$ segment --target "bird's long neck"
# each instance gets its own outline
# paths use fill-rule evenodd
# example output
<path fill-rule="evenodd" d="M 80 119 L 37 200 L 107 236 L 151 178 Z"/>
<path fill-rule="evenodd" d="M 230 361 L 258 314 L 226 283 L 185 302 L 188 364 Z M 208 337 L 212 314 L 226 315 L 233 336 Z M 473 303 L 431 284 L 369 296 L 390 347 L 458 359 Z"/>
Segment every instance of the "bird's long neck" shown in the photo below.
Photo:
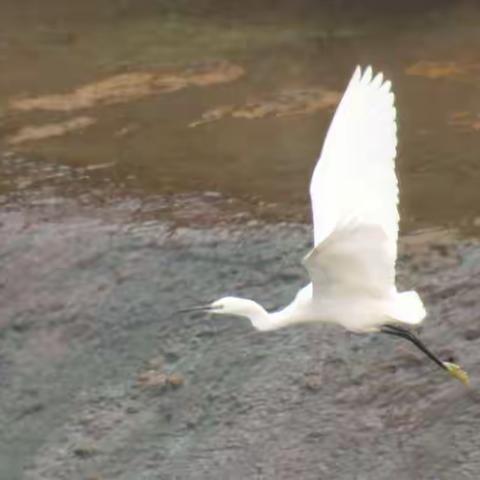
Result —
<path fill-rule="evenodd" d="M 254 303 L 253 307 L 247 316 L 251 321 L 253 326 L 260 331 L 267 331 L 279 329 L 292 323 L 290 315 L 287 309 L 269 313 L 261 305 Z"/>

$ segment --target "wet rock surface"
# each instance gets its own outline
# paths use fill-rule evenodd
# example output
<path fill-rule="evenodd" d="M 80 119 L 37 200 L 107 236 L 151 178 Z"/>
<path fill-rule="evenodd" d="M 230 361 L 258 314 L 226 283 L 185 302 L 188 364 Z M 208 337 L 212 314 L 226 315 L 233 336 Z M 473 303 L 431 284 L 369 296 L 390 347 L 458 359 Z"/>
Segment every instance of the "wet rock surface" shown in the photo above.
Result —
<path fill-rule="evenodd" d="M 196 314 L 177 314 L 177 310 L 230 293 L 253 298 L 274 309 L 289 301 L 306 279 L 299 261 L 310 245 L 310 229 L 300 225 L 264 225 L 257 222 L 240 228 L 174 229 L 159 222 L 115 223 L 110 215 L 52 217 L 11 211 L 0 216 L 0 254 L 3 260 L 0 293 L 0 478 L 38 480 L 73 479 L 322 479 L 477 479 L 480 471 L 480 397 L 478 393 L 478 300 L 480 289 L 480 247 L 444 234 L 424 234 L 401 240 L 398 281 L 402 287 L 418 287 L 431 313 L 422 328 L 421 338 L 444 359 L 454 357 L 473 377 L 470 391 L 444 374 L 405 342 L 378 335 L 356 336 L 330 326 L 296 327 L 265 334 L 254 331 L 247 321 L 234 318 L 211 318 Z"/>

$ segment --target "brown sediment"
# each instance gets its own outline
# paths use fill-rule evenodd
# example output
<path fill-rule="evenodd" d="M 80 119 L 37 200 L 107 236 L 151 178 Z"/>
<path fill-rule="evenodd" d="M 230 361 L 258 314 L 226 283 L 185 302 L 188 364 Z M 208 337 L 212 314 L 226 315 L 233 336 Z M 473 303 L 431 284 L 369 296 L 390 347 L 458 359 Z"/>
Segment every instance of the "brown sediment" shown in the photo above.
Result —
<path fill-rule="evenodd" d="M 339 92 L 332 91 L 321 87 L 313 87 L 302 89 L 287 89 L 266 97 L 237 106 L 231 105 L 226 105 L 213 108 L 203 113 L 200 119 L 190 123 L 189 127 L 195 127 L 230 117 L 244 119 L 258 119 L 268 117 L 281 117 L 312 114 L 319 111 L 336 106 L 339 101 L 341 96 Z"/>
<path fill-rule="evenodd" d="M 7 138 L 7 143 L 11 145 L 18 145 L 25 142 L 43 140 L 54 137 L 58 137 L 75 131 L 82 130 L 96 123 L 96 119 L 88 116 L 80 116 L 62 122 L 54 123 L 50 123 L 42 125 L 29 125 L 21 128 L 14 134 Z"/>
<path fill-rule="evenodd" d="M 456 61 L 430 61 L 422 60 L 413 64 L 406 68 L 405 72 L 407 75 L 411 75 L 425 77 L 431 79 L 447 78 L 461 76 L 470 74 L 475 71 L 480 73 L 480 65 L 475 63 Z"/>
<path fill-rule="evenodd" d="M 200 62 L 182 68 L 158 71 L 129 72 L 115 75 L 81 86 L 68 93 L 43 95 L 41 96 L 12 99 L 9 103 L 10 110 L 23 111 L 41 110 L 67 112 L 90 108 L 101 105 L 108 105 L 131 101 L 155 94 L 174 92 L 190 86 L 204 87 L 233 81 L 244 75 L 244 70 L 241 66 L 225 61 L 218 61 Z"/>

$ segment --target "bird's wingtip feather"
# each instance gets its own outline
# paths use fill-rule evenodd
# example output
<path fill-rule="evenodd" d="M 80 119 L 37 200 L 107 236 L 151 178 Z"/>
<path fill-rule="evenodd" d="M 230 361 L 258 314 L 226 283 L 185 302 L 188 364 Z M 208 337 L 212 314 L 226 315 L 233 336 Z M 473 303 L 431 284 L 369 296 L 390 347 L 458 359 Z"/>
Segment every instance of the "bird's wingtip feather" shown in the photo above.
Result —
<path fill-rule="evenodd" d="M 391 92 L 391 87 L 392 85 L 390 80 L 386 80 L 383 84 L 381 88 L 383 90 L 387 92 Z"/>
<path fill-rule="evenodd" d="M 383 74 L 384 73 L 380 72 L 376 74 L 372 81 L 372 85 L 376 88 L 378 88 L 382 85 L 383 79 Z"/>
<path fill-rule="evenodd" d="M 374 73 L 373 69 L 371 65 L 367 65 L 364 69 L 359 65 L 357 65 L 352 76 L 352 80 L 366 84 L 364 85 L 371 84 L 376 87 L 389 92 L 391 91 L 391 82 L 385 79 L 383 72 Z"/>
<path fill-rule="evenodd" d="M 373 71 L 371 65 L 368 65 L 364 71 L 362 79 L 364 83 L 369 84 L 372 79 L 372 73 Z"/>
<path fill-rule="evenodd" d="M 361 66 L 359 65 L 357 65 L 353 73 L 351 82 L 357 82 L 361 79 L 362 73 Z"/>

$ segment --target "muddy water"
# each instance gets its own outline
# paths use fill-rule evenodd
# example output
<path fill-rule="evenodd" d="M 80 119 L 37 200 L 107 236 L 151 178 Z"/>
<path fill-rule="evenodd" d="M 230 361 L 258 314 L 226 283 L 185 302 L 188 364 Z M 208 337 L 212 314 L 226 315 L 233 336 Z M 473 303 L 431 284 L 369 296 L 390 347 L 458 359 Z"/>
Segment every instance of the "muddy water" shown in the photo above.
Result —
<path fill-rule="evenodd" d="M 0 479 L 58 479 L 320 479 L 476 479 L 480 476 L 478 370 L 479 225 L 480 69 L 480 9 L 468 1 L 455 5 L 405 2 L 393 10 L 373 1 L 365 8 L 318 2 L 245 3 L 241 9 L 212 0 L 170 7 L 169 2 L 131 1 L 33 2 L 2 2 L 0 20 L 0 257 Z M 339 95 L 356 63 L 377 65 L 393 80 L 399 110 L 402 231 L 399 282 L 404 287 L 418 286 L 432 314 L 421 335 L 443 358 L 456 357 L 472 375 L 474 388 L 469 392 L 439 373 L 406 345 L 376 336 L 348 338 L 336 329 L 289 329 L 264 336 L 236 319 L 216 320 L 175 314 L 176 309 L 230 292 L 255 298 L 271 309 L 287 302 L 306 279 L 298 261 L 310 245 L 306 184 Z"/>
<path fill-rule="evenodd" d="M 409 6 L 393 11 L 373 5 L 365 11 L 331 6 L 320 8 L 306 2 L 273 10 L 257 5 L 258 12 L 228 8 L 216 2 L 202 2 L 196 7 L 180 6 L 176 12 L 159 2 L 82 2 L 82 6 L 66 8 L 61 2 L 49 1 L 40 8 L 32 1 L 22 10 L 13 2 L 5 2 L 0 20 L 0 130 L 4 150 L 52 171 L 50 178 L 25 179 L 20 171 L 2 182 L 1 191 L 8 196 L 22 190 L 54 189 L 56 194 L 68 195 L 71 181 L 60 182 L 64 169 L 93 167 L 86 176 L 97 186 L 97 197 L 110 196 L 109 186 L 136 197 L 209 190 L 248 201 L 252 207 L 263 201 L 272 217 L 307 219 L 306 186 L 336 100 L 335 92 L 341 92 L 355 64 L 372 64 L 392 78 L 398 99 L 400 131 L 399 175 L 401 180 L 404 227 L 407 231 L 426 226 L 449 225 L 470 231 L 478 224 L 480 127 L 478 86 L 480 73 L 480 59 L 478 55 L 480 9 L 466 2 L 453 8 Z M 198 76 L 210 68 L 210 78 L 199 82 Z M 91 183 L 85 182 L 84 194 L 91 193 Z M 227 70 L 218 67 L 218 62 L 228 64 Z"/>

